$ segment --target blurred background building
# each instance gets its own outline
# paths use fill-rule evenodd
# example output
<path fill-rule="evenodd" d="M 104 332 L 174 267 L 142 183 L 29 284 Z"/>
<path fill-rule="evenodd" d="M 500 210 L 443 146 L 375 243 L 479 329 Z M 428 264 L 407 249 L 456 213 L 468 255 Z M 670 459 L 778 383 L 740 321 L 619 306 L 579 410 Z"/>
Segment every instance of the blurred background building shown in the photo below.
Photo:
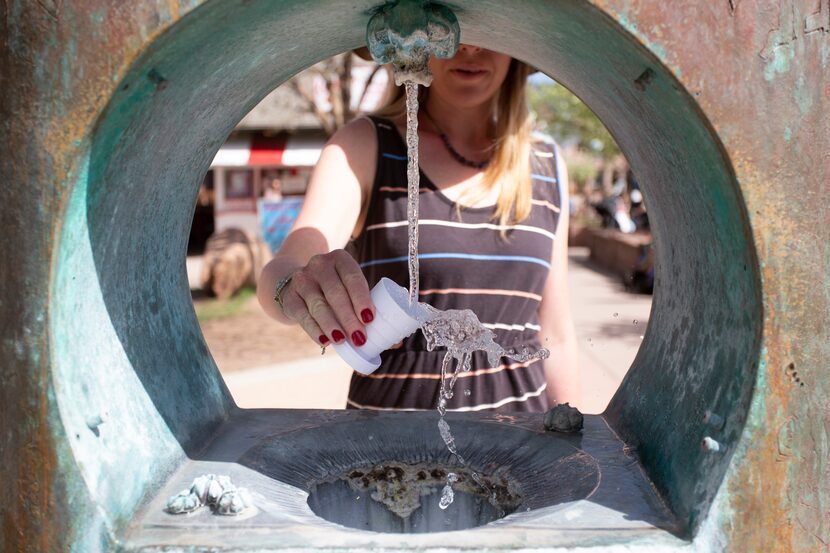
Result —
<path fill-rule="evenodd" d="M 188 250 L 190 254 L 202 252 L 210 235 L 230 229 L 238 229 L 251 235 L 262 237 L 274 252 L 278 248 L 297 215 L 313 168 L 327 139 L 359 112 L 371 111 L 381 102 L 386 86 L 386 73 L 373 64 L 350 54 L 342 54 L 308 69 L 273 91 L 240 121 L 216 155 L 200 189 Z"/>
<path fill-rule="evenodd" d="M 332 353 L 321 357 L 319 347 L 298 327 L 280 325 L 263 314 L 254 296 L 255 282 L 261 268 L 279 247 L 299 213 L 312 170 L 328 137 L 360 113 L 373 111 L 382 102 L 387 86 L 387 71 L 352 54 L 341 54 L 307 69 L 277 88 L 239 122 L 217 153 L 200 187 L 188 249 L 187 264 L 196 313 L 212 354 L 236 401 L 243 407 L 343 407 L 351 371 Z M 536 132 L 552 136 L 561 146 L 569 171 L 571 207 L 569 279 L 581 362 L 587 384 L 582 404 L 587 412 L 601 412 L 633 359 L 646 328 L 651 301 L 650 296 L 630 292 L 650 292 L 653 275 L 651 241 L 643 196 L 633 174 L 611 135 L 588 107 L 564 87 L 539 73 L 531 77 L 528 95 Z"/>

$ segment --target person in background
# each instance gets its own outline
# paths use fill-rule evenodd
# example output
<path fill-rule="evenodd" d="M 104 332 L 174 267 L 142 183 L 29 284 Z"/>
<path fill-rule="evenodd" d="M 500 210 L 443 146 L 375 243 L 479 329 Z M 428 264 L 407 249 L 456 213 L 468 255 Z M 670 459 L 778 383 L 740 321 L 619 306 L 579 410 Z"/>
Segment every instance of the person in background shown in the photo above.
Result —
<path fill-rule="evenodd" d="M 627 174 L 627 180 L 630 202 L 630 212 L 631 218 L 635 224 L 637 231 L 646 231 L 650 230 L 650 225 L 648 215 L 639 183 L 630 169 Z"/>
<path fill-rule="evenodd" d="M 440 309 L 472 309 L 503 347 L 549 348 L 550 358 L 521 363 L 503 358 L 492 368 L 483 352 L 473 354 L 472 370 L 461 375 L 447 410 L 542 411 L 559 402 L 580 403 L 580 385 L 575 334 L 571 319 L 567 275 L 568 183 L 564 162 L 556 145 L 534 140 L 525 97 L 529 66 L 506 55 L 463 43 L 454 59 L 431 60 L 432 86 L 420 89 L 419 133 L 421 174 L 419 234 L 420 300 Z M 303 209 L 281 249 L 264 270 L 256 291 L 263 309 L 276 320 L 299 325 L 321 346 L 350 339 L 357 347 L 366 342 L 365 326 L 375 317 L 369 289 L 384 276 L 407 288 L 407 197 L 405 132 L 406 120 L 402 87 L 392 87 L 385 108 L 347 124 L 329 140 L 311 177 Z M 381 409 L 434 409 L 438 400 L 442 351 L 427 351 L 424 337 L 418 331 L 399 346 L 383 353 L 381 367 L 369 376 L 353 374 L 348 397 L 348 408 Z"/>
<path fill-rule="evenodd" d="M 277 176 L 270 175 L 264 179 L 264 198 L 271 200 L 279 200 L 283 198 L 281 179 Z"/>

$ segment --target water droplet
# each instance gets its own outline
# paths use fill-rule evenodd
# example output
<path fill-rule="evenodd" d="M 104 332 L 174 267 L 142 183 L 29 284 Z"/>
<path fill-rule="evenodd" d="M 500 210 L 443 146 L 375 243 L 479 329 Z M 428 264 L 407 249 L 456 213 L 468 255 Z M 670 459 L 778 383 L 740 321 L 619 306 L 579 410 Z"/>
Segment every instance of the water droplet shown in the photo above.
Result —
<path fill-rule="evenodd" d="M 619 315 L 619 313 L 615 312 L 613 315 L 614 318 L 617 318 Z"/>
<path fill-rule="evenodd" d="M 587 341 L 590 342 L 592 341 L 591 338 L 587 338 Z"/>
<path fill-rule="evenodd" d="M 451 483 L 448 478 L 448 481 L 442 491 L 442 495 L 439 502 L 439 507 L 443 510 L 447 509 L 454 499 L 454 492 L 451 486 Z"/>
<path fill-rule="evenodd" d="M 471 390 L 469 389 L 465 389 L 464 391 L 464 395 L 469 397 L 470 395 L 471 397 Z"/>
<path fill-rule="evenodd" d="M 644 338 L 643 334 L 642 336 L 641 334 L 639 338 L 642 340 Z"/>
<path fill-rule="evenodd" d="M 638 324 L 638 320 L 636 319 L 634 319 L 633 322 L 634 325 L 637 325 Z"/>

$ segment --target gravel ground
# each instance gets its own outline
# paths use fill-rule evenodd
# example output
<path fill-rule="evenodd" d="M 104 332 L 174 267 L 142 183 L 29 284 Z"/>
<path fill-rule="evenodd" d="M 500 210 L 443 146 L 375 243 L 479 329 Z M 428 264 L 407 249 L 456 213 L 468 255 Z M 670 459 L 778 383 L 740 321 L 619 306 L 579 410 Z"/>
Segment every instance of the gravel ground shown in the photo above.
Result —
<path fill-rule="evenodd" d="M 230 317 L 208 320 L 201 325 L 209 348 L 221 372 L 225 373 L 302 359 L 320 355 L 320 349 L 299 326 L 286 326 L 276 322 L 265 315 L 255 297 L 251 297 L 245 304 L 239 313 Z"/>

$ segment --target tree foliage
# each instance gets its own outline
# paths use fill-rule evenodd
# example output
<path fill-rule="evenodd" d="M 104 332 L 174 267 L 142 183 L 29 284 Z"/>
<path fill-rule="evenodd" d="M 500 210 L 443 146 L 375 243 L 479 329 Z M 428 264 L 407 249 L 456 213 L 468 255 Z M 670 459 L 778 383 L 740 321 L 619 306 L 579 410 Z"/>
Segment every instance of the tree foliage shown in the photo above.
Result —
<path fill-rule="evenodd" d="M 536 115 L 537 123 L 540 130 L 549 134 L 560 143 L 576 142 L 580 149 L 594 153 L 606 160 L 614 158 L 620 154 L 618 146 L 598 117 L 578 98 L 563 86 L 554 82 L 533 85 L 529 87 L 529 97 L 530 107 Z"/>

